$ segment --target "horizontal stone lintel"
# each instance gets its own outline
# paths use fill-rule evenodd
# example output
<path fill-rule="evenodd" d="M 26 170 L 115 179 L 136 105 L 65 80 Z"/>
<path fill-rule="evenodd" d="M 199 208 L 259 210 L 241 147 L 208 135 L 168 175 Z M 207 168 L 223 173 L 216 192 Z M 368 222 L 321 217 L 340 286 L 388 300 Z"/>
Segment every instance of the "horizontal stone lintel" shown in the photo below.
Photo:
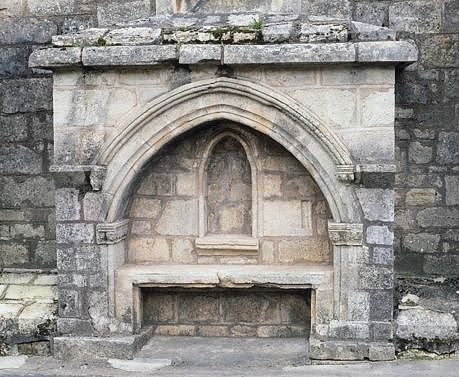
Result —
<path fill-rule="evenodd" d="M 246 64 L 302 64 L 379 63 L 392 64 L 413 62 L 417 60 L 418 53 L 415 45 L 407 41 L 374 41 L 368 42 L 322 43 L 256 45 L 252 44 L 236 45 L 228 45 L 192 44 L 180 46 L 174 45 L 111 46 L 50 48 L 33 51 L 29 59 L 29 66 L 35 68 L 56 68 L 80 66 L 148 66 L 171 62 L 185 64 L 196 64 L 210 62 L 233 65 Z"/>
<path fill-rule="evenodd" d="M 255 286 L 264 286 L 284 288 L 308 288 L 320 286 L 327 286 L 331 281 L 333 273 L 331 266 L 271 266 L 254 265 L 248 266 L 216 265 L 149 265 L 125 264 L 116 271 L 118 281 L 130 290 L 132 286 L 155 287 L 167 286 L 172 287 L 204 287 L 249 288 Z"/>

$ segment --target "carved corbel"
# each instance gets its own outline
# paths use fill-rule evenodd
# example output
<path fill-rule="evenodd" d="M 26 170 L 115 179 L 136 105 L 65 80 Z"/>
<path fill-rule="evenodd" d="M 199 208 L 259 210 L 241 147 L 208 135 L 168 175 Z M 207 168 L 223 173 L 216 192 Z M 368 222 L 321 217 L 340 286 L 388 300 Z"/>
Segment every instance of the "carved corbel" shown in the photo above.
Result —
<path fill-rule="evenodd" d="M 355 166 L 352 164 L 339 164 L 337 165 L 336 166 L 337 176 L 339 180 L 347 182 L 354 182 L 355 180 Z"/>
<path fill-rule="evenodd" d="M 328 222 L 328 231 L 331 242 L 335 245 L 351 246 L 363 244 L 363 224 L 353 223 L 334 223 Z"/>
<path fill-rule="evenodd" d="M 118 243 L 126 238 L 128 231 L 129 219 L 124 219 L 116 222 L 110 223 L 103 223 L 97 224 L 96 229 L 96 238 L 97 244 L 105 244 L 105 245 Z"/>

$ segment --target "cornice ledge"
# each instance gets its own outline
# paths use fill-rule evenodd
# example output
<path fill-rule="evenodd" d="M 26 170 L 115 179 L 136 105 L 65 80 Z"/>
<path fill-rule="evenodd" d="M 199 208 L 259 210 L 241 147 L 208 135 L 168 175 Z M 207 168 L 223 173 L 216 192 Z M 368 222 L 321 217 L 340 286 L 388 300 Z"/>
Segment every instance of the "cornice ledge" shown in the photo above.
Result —
<path fill-rule="evenodd" d="M 97 67 L 151 66 L 159 64 L 171 63 L 195 64 L 213 61 L 217 63 L 230 65 L 261 64 L 341 64 L 352 63 L 373 64 L 382 63 L 386 64 L 411 63 L 417 61 L 418 53 L 416 46 L 410 41 L 378 41 L 358 42 L 350 41 L 331 43 L 294 43 L 272 44 L 226 44 L 222 46 L 202 43 L 180 46 L 176 44 L 157 45 L 153 44 L 144 45 L 92 46 L 82 47 L 57 47 L 37 50 L 32 53 L 29 59 L 29 67 L 34 68 L 44 68 L 55 69 L 78 66 Z"/>

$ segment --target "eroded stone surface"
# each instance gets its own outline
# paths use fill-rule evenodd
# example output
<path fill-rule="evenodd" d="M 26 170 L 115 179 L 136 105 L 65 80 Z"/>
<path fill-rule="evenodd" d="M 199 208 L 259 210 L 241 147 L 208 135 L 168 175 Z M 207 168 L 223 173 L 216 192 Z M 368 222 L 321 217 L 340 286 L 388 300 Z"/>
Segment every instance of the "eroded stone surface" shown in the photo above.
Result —
<path fill-rule="evenodd" d="M 453 315 L 449 313 L 443 313 L 417 308 L 402 310 L 398 315 L 397 320 L 396 335 L 400 338 L 406 340 L 420 338 L 420 339 L 424 338 L 428 340 L 441 339 L 447 339 L 454 338 L 457 331 L 457 324 Z"/>
<path fill-rule="evenodd" d="M 180 328 L 187 329 L 193 328 L 193 332 L 198 336 L 251 336 L 252 333 L 262 337 L 287 337 L 304 335 L 308 332 L 310 311 L 307 291 L 298 291 L 285 293 L 271 290 L 262 291 L 258 290 L 236 290 L 217 292 L 202 292 L 190 290 L 182 291 L 150 289 L 144 292 L 144 316 L 146 323 L 157 326 L 157 332 L 161 335 L 167 326 L 172 329 L 175 325 L 179 331 L 176 335 L 181 335 Z M 246 330 L 241 333 L 241 325 Z"/>
<path fill-rule="evenodd" d="M 169 257 L 169 245 L 172 241 L 172 257 L 175 262 L 191 263 L 202 262 L 206 259 L 197 255 L 203 248 L 211 248 L 217 256 L 244 250 L 244 240 L 240 236 L 254 237 L 247 245 L 254 245 L 255 259 L 241 260 L 234 258 L 234 263 L 252 263 L 258 260 L 257 247 L 260 230 L 267 240 L 272 239 L 279 245 L 274 251 L 276 263 L 326 262 L 330 260 L 326 224 L 328 209 L 318 188 L 308 173 L 284 150 L 266 138 L 253 134 L 247 134 L 253 143 L 248 151 L 253 148 L 258 160 L 264 164 L 262 171 L 252 155 L 248 154 L 234 136 L 224 138 L 209 150 L 207 160 L 204 155 L 206 143 L 212 143 L 212 133 L 239 129 L 233 125 L 214 125 L 214 131 L 202 131 L 170 147 L 167 153 L 156 157 L 140 182 L 130 208 L 130 217 L 134 221 L 130 243 L 133 260 L 166 262 Z M 223 235 L 222 244 L 218 246 L 218 238 L 213 239 L 212 244 L 200 238 L 194 243 L 199 231 L 199 236 Z M 232 263 L 230 259 L 220 259 L 220 263 Z M 200 196 L 205 199 L 201 202 L 204 207 L 198 206 Z M 234 234 L 234 240 L 227 237 Z"/>

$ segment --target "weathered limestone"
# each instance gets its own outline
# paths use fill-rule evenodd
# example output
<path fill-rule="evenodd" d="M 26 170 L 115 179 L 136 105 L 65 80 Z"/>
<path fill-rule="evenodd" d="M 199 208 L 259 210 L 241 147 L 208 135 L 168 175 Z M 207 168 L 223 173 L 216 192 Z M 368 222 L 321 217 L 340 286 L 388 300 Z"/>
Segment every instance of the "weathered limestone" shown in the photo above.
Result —
<path fill-rule="evenodd" d="M 2 342 L 7 342 L 11 352 L 17 351 L 18 347 L 23 347 L 27 344 L 32 350 L 32 355 L 54 331 L 54 325 L 57 314 L 57 275 L 39 271 L 25 273 L 18 269 L 4 269 L 0 277 L 0 331 L 2 335 Z M 45 342 L 44 354 L 50 354 L 49 345 Z"/>
<path fill-rule="evenodd" d="M 401 311 L 397 318 L 397 326 L 396 333 L 399 338 L 405 340 L 412 340 L 417 338 L 422 339 L 433 340 L 437 338 L 442 339 L 454 338 L 457 330 L 457 324 L 452 314 L 448 313 L 440 313 L 433 311 L 413 307 L 409 309 Z"/>
<path fill-rule="evenodd" d="M 155 44 L 160 41 L 161 33 L 161 29 L 157 28 L 148 28 L 144 27 L 142 28 L 133 28 L 117 29 L 109 31 L 103 38 L 103 44 L 108 46 L 113 45 L 140 45 Z M 99 39 L 99 44 L 101 42 Z"/>
<path fill-rule="evenodd" d="M 192 16 L 155 18 L 99 32 L 101 36 L 81 48 L 81 61 L 54 57 L 54 51 L 71 42 L 71 38 L 56 39 L 52 52 L 39 52 L 31 58 L 31 64 L 55 64 L 55 151 L 58 181 L 57 249 L 61 299 L 68 304 L 60 309 L 58 325 L 60 333 L 108 337 L 89 341 L 95 346 L 84 352 L 85 357 L 133 352 L 134 335 L 150 320 L 158 334 L 241 336 L 298 336 L 310 328 L 312 359 L 393 359 L 390 291 L 393 287 L 393 197 L 392 186 L 393 166 L 394 64 L 415 61 L 418 52 L 409 42 L 393 41 L 390 31 L 322 19 L 312 23 L 299 16 L 216 16 L 201 25 Z M 311 290 L 311 309 L 291 310 L 288 290 Z M 269 298 L 252 294 L 252 288 L 277 288 L 280 306 L 266 309 Z M 57 353 L 74 352 L 82 346 L 81 340 L 64 337 L 58 339 Z M 63 69 L 64 59 L 81 68 Z M 125 346 L 116 346 L 120 333 L 132 338 L 118 341 Z M 142 305 L 152 301 L 151 310 L 141 311 Z M 196 296 L 180 292 L 200 288 Z M 146 292 L 153 289 L 159 295 L 148 298 Z M 338 18 L 344 17 L 347 11 L 339 7 Z M 79 44 L 84 35 L 73 36 Z M 97 355 L 97 346 L 105 349 Z M 85 67 L 99 67 L 86 72 Z"/>
<path fill-rule="evenodd" d="M 29 66 L 33 68 L 47 66 L 45 67 L 53 68 L 61 66 L 65 66 L 80 65 L 82 60 L 81 61 L 82 48 L 78 47 L 68 47 L 68 48 L 36 50 L 29 60 Z"/>
<path fill-rule="evenodd" d="M 233 260 L 228 259 L 228 263 L 235 263 L 234 257 L 248 255 L 255 257 L 238 263 L 257 263 L 260 240 L 283 237 L 279 245 L 279 263 L 289 263 L 303 261 L 330 261 L 325 223 L 329 212 L 324 199 L 309 174 L 287 152 L 270 140 L 243 129 L 237 125 L 229 123 L 214 124 L 211 131 L 206 130 L 189 135 L 187 142 L 172 143 L 157 158 L 162 162 L 151 165 L 140 182 L 130 209 L 130 217 L 135 228 L 131 239 L 132 257 L 147 262 L 150 255 L 150 260 L 165 262 L 170 259 L 168 243 L 180 240 L 192 245 L 182 259 L 187 263 L 203 263 L 203 256 L 233 256 Z M 195 238 L 196 232 L 196 202 L 194 198 L 199 200 L 199 238 Z M 193 155 L 189 154 L 189 144 L 195 145 L 198 151 Z M 269 185 L 274 180 L 278 181 L 278 189 Z M 174 261 L 181 261 L 178 249 Z M 150 250 L 142 251 L 141 243 Z M 188 189 L 190 185 L 196 186 L 192 190 Z M 225 259 L 220 258 L 220 263 L 224 263 Z M 158 243 L 161 238 L 161 248 Z"/>
<path fill-rule="evenodd" d="M 52 41 L 53 45 L 58 47 L 81 46 L 95 45 L 99 45 L 103 44 L 103 37 L 108 33 L 108 29 L 100 28 L 90 28 L 74 34 L 69 34 L 53 36 Z"/>
<path fill-rule="evenodd" d="M 397 249 L 396 276 L 400 282 L 405 272 L 416 283 L 416 276 L 435 278 L 426 289 L 424 279 L 419 282 L 423 295 L 426 290 L 434 291 L 447 302 L 453 302 L 457 296 L 450 278 L 455 278 L 457 261 L 457 197 L 455 193 L 457 170 L 457 85 L 458 37 L 457 1 L 449 0 L 435 3 L 424 0 L 399 2 L 377 1 L 243 1 L 158 1 L 140 0 L 91 2 L 41 0 L 17 1 L 7 0 L 2 6 L 1 41 L 0 96 L 2 100 L 0 162 L 1 177 L 0 250 L 2 266 L 18 266 L 30 268 L 54 268 L 56 261 L 54 206 L 54 184 L 48 170 L 54 157 L 56 163 L 91 164 L 103 142 L 128 112 L 185 83 L 221 75 L 259 82 L 304 104 L 335 132 L 351 151 L 353 163 L 345 168 L 341 165 L 336 170 L 354 189 L 354 179 L 368 192 L 360 196 L 359 203 L 389 196 L 371 193 L 372 189 L 391 190 L 395 173 L 359 169 L 365 165 L 381 163 L 390 165 L 392 145 L 385 142 L 392 138 L 393 106 L 387 101 L 395 99 L 388 84 L 393 65 L 354 65 L 353 70 L 339 64 L 315 67 L 302 65 L 282 66 L 263 65 L 219 67 L 218 58 L 213 66 L 197 52 L 197 60 L 205 62 L 186 67 L 160 64 L 154 69 L 145 69 L 120 75 L 121 69 L 73 71 L 67 76 L 65 64 L 59 68 L 54 83 L 60 88 L 53 97 L 68 99 L 65 106 L 58 100 L 53 110 L 51 89 L 53 82 L 44 71 L 26 67 L 30 51 L 48 46 L 54 33 L 64 33 L 70 41 L 70 50 L 75 31 L 92 28 L 86 39 L 80 37 L 77 47 L 103 47 L 105 30 L 94 30 L 95 26 L 118 33 L 130 43 L 137 43 L 135 28 L 172 29 L 182 32 L 189 28 L 201 29 L 203 25 L 220 27 L 249 28 L 248 37 L 257 38 L 258 45 L 297 42 L 301 25 L 344 25 L 351 43 L 368 39 L 383 40 L 395 33 L 379 27 L 387 24 L 398 31 L 398 39 L 410 35 L 420 50 L 420 63 L 397 73 L 396 182 L 397 211 L 394 244 Z M 106 220 L 110 195 L 92 212 L 92 203 L 101 203 L 96 191 L 85 194 L 90 188 L 87 181 L 82 181 L 85 189 L 80 192 L 83 207 L 69 210 L 70 218 L 80 214 L 86 221 L 112 223 L 124 216 Z M 369 303 L 349 313 L 351 319 L 364 318 L 375 305 L 380 309 L 370 311 L 371 319 L 386 317 L 390 291 L 369 296 L 371 292 L 358 290 L 349 296 L 351 302 Z M 79 288 L 64 296 L 83 302 L 81 308 L 88 308 L 86 289 L 100 288 L 107 279 L 77 270 L 75 281 Z M 394 260 L 391 246 L 374 244 L 362 251 L 361 260 L 389 268 Z M 58 248 L 62 266 L 77 265 L 96 266 L 98 254 L 82 253 L 79 248 Z M 173 261 L 192 260 L 193 238 L 160 241 Z M 53 158 L 52 111 L 62 122 L 61 111 L 73 105 L 73 98 L 78 104 L 55 137 L 56 153 Z M 273 239 L 259 243 L 263 263 L 274 263 L 280 244 Z M 389 225 L 388 208 L 380 211 L 368 203 L 365 218 L 379 217 L 376 225 Z M 134 233 L 141 236 L 153 230 L 149 221 L 139 219 L 131 224 Z M 378 321 L 370 326 L 376 334 L 389 333 L 387 323 Z M 184 185 L 182 176 L 180 195 L 194 195 L 197 191 L 196 185 Z M 65 270 L 64 283 L 71 286 L 74 266 Z M 102 190 L 103 177 L 91 183 L 94 190 Z M 234 14 L 202 14 L 216 10 L 230 11 Z M 73 92 L 72 86 L 84 87 L 85 95 Z M 254 257 L 237 259 L 242 263 L 254 263 Z M 370 277 L 377 269 L 367 269 L 363 276 Z M 88 169 L 87 174 L 92 182 L 96 175 Z M 310 150 L 310 145 L 303 143 L 297 148 Z M 372 24 L 356 25 L 351 19 Z M 253 109 L 251 100 L 241 102 Z M 347 223 L 357 223 L 361 220 L 347 219 Z M 444 308 L 445 313 L 451 313 L 454 308 Z M 323 167 L 334 176 L 335 170 Z M 214 46 L 221 49 L 220 38 Z M 364 111 L 354 110 L 364 104 Z M 313 160 L 306 168 L 317 165 Z M 154 13 L 167 15 L 155 18 Z M 225 43 L 235 43 L 229 37 Z M 281 186 L 282 180 L 272 181 Z M 74 114 L 87 114 L 80 118 Z M 105 251 L 100 255 L 113 255 Z"/>
<path fill-rule="evenodd" d="M 85 66 L 99 66 L 122 65 L 126 66 L 149 65 L 153 65 L 177 59 L 177 47 L 172 45 L 170 46 L 150 46 L 142 47 L 138 46 L 120 47 L 116 46 L 102 47 L 84 48 L 82 54 L 82 64 Z"/>
<path fill-rule="evenodd" d="M 194 64 L 210 62 L 220 62 L 222 58 L 222 47 L 217 45 L 184 45 L 180 47 L 179 56 L 179 64 Z"/>
<path fill-rule="evenodd" d="M 412 62 L 417 61 L 418 55 L 416 46 L 406 41 L 394 42 L 396 41 L 389 41 L 385 42 L 362 42 L 358 43 L 357 61 L 364 63 L 377 62 L 398 62 L 402 61 L 407 62 Z"/>
<path fill-rule="evenodd" d="M 294 44 L 280 45 L 258 46 L 232 45 L 224 46 L 224 51 L 223 64 L 271 64 L 294 63 L 338 63 L 353 62 L 356 60 L 354 47 L 350 44 L 344 44 L 331 43 L 326 45 L 312 44 Z"/>
<path fill-rule="evenodd" d="M 239 44 L 221 46 L 212 46 L 195 44 L 202 41 L 191 40 L 192 46 L 184 46 L 178 51 L 176 45 L 150 45 L 143 47 L 136 45 L 132 47 L 130 41 L 121 46 L 109 46 L 74 48 L 38 50 L 31 55 L 30 66 L 48 68 L 73 65 L 94 66 L 148 66 L 166 62 L 179 60 L 184 64 L 204 63 L 210 61 L 220 61 L 224 64 L 271 64 L 294 63 L 308 64 L 331 63 L 347 63 L 356 62 L 367 63 L 388 62 L 392 63 L 417 61 L 417 48 L 410 43 L 397 41 L 317 44 L 313 43 L 292 44 L 252 45 Z M 223 58 L 218 54 L 223 48 Z M 112 42 L 113 45 L 121 44 L 123 42 Z"/>
<path fill-rule="evenodd" d="M 105 28 L 84 30 L 77 33 L 53 37 L 54 48 L 34 52 L 29 60 L 32 67 L 57 67 L 63 65 L 105 66 L 110 65 L 150 65 L 177 59 L 181 64 L 194 64 L 212 61 L 219 61 L 223 64 L 252 64 L 301 63 L 305 64 L 359 62 L 367 63 L 380 62 L 414 62 L 417 58 L 417 51 L 415 45 L 402 41 L 386 41 L 394 39 L 394 34 L 388 29 L 352 21 L 350 27 L 343 23 L 313 23 L 287 17 L 288 22 L 274 18 L 268 19 L 266 25 L 258 15 L 229 15 L 226 20 L 207 25 L 194 24 L 192 19 L 182 19 L 185 25 L 190 21 L 188 26 L 181 26 L 170 21 L 152 20 L 153 24 L 158 27 L 137 26 L 116 28 L 111 30 Z M 191 44 L 192 46 L 182 46 L 179 51 L 169 44 Z M 349 30 L 355 41 L 348 42 Z M 78 56 L 78 49 L 82 49 L 81 60 Z M 136 48 L 144 44 L 151 47 Z M 68 47 L 62 50 L 57 48 Z"/>
<path fill-rule="evenodd" d="M 315 25 L 313 24 L 302 24 L 301 27 L 299 37 L 300 42 L 310 43 L 311 42 L 342 42 L 347 41 L 348 34 L 347 33 L 347 29 L 344 25 L 334 24 Z"/>
<path fill-rule="evenodd" d="M 83 361 L 88 359 L 92 360 L 96 359 L 107 360 L 108 358 L 133 359 L 135 355 L 148 340 L 152 334 L 152 328 L 147 327 L 139 334 L 128 336 L 121 336 L 109 338 L 97 337 L 54 337 L 54 356 L 60 359 L 69 360 L 76 360 Z"/>
<path fill-rule="evenodd" d="M 367 41 L 390 40 L 395 40 L 395 31 L 388 28 L 382 27 L 360 22 L 351 21 L 350 26 L 350 32 L 353 33 L 356 39 L 362 41 Z"/>
<path fill-rule="evenodd" d="M 200 336 L 215 336 L 238 337 L 250 336 L 267 337 L 281 337 L 306 336 L 309 329 L 310 309 L 308 296 L 309 290 L 293 290 L 253 289 L 234 289 L 222 291 L 202 291 L 190 289 L 179 291 L 171 289 L 151 288 L 144 290 L 143 299 L 143 316 L 145 323 L 156 326 L 155 333 L 160 334 L 176 331 L 178 336 L 184 330 Z"/>

